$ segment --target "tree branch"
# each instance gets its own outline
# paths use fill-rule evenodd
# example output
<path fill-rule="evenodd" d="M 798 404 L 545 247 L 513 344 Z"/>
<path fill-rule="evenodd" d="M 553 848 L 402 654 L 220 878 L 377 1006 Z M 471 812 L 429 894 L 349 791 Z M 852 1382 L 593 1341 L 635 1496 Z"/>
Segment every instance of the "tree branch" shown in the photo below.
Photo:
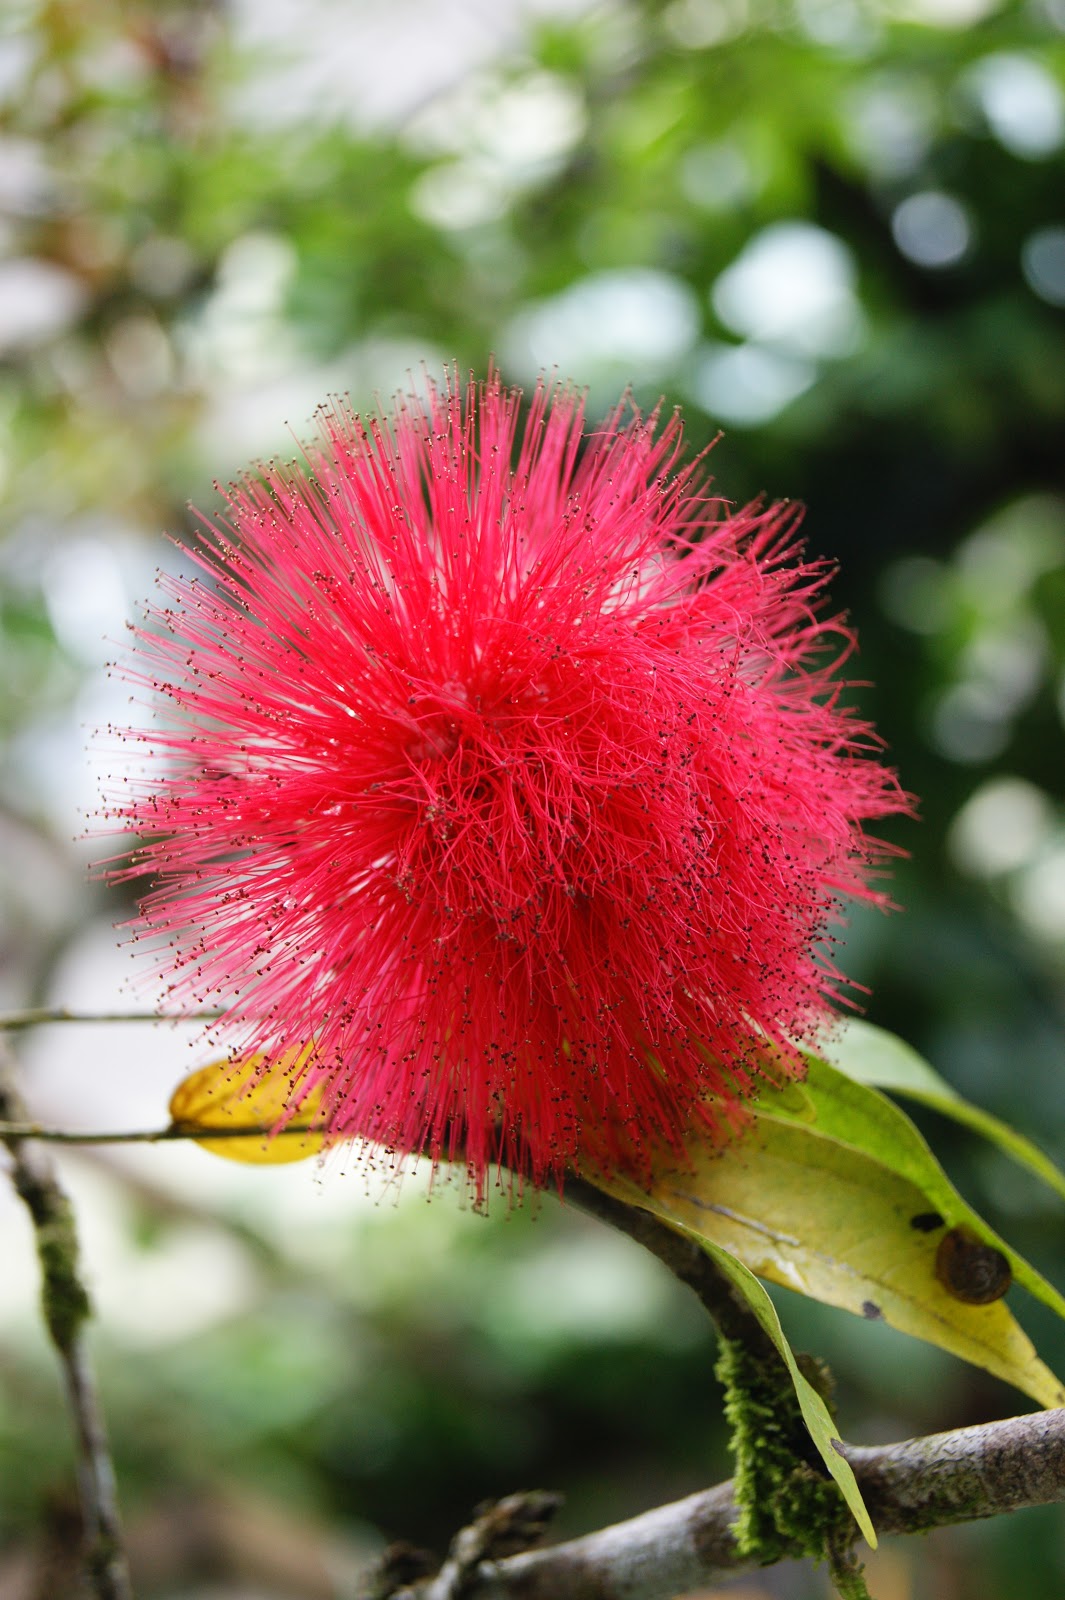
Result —
<path fill-rule="evenodd" d="M 525 1552 L 500 1561 L 482 1563 L 467 1577 L 461 1600 L 664 1600 L 709 1586 L 750 1568 L 756 1563 L 738 1552 L 731 1530 L 738 1511 L 729 1482 L 553 1548 Z M 1057 1409 L 876 1448 L 844 1448 L 879 1533 L 911 1533 L 1037 1505 L 1065 1502 L 1065 1410 Z M 434 1580 L 428 1579 L 399 1591 L 395 1600 L 429 1600 Z"/>
<path fill-rule="evenodd" d="M 133 1600 L 104 1422 L 83 1328 L 91 1312 L 89 1297 L 81 1278 L 77 1234 L 72 1206 L 44 1152 L 20 1140 L 4 1139 L 11 1156 L 11 1178 L 33 1221 L 42 1276 L 41 1303 L 48 1331 L 60 1359 L 77 1446 L 79 1488 L 86 1545 L 86 1571 L 92 1591 L 100 1600 Z M 14 1067 L 9 1055 L 0 1048 L 0 1117 L 21 1123 L 27 1115 L 14 1081 Z"/>
<path fill-rule="evenodd" d="M 1065 1502 L 1065 1410 L 1056 1409 L 912 1440 L 883 1448 L 846 1447 L 846 1452 L 876 1527 L 884 1533 L 912 1533 L 1038 1505 Z"/>

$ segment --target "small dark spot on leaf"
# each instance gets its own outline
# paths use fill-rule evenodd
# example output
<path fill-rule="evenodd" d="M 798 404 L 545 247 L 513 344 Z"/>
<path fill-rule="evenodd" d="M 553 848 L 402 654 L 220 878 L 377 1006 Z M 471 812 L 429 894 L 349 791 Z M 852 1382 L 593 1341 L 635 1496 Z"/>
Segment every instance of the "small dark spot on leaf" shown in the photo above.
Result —
<path fill-rule="evenodd" d="M 865 1300 L 862 1305 L 862 1315 L 868 1320 L 883 1320 L 884 1314 L 880 1306 L 870 1300 Z"/>
<path fill-rule="evenodd" d="M 918 1213 L 910 1219 L 910 1226 L 920 1232 L 929 1233 L 944 1225 L 945 1220 L 942 1215 L 935 1211 Z"/>

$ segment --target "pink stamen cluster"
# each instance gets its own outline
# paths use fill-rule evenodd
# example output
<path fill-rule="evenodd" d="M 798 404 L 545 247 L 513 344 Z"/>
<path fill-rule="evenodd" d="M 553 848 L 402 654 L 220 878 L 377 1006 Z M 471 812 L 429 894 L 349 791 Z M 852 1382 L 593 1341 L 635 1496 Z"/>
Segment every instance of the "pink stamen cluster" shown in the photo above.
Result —
<path fill-rule="evenodd" d="M 826 953 L 825 930 L 843 895 L 874 899 L 869 873 L 882 853 L 860 826 L 905 805 L 865 726 L 839 705 L 835 661 L 851 644 L 839 621 L 817 615 L 827 569 L 797 561 L 794 506 L 729 510 L 707 494 L 697 466 L 676 471 L 681 425 L 618 408 L 598 432 L 585 435 L 580 397 L 540 386 L 522 429 L 519 396 L 492 378 L 463 392 L 455 380 L 398 405 L 390 424 L 328 408 L 303 465 L 272 466 L 228 491 L 228 517 L 205 535 L 196 579 L 162 578 L 165 598 L 139 637 L 134 676 L 160 699 L 159 727 L 126 735 L 152 745 L 157 772 L 128 787 L 116 813 L 144 836 L 130 870 L 156 875 L 142 906 L 142 931 L 156 941 L 171 1000 L 225 1003 L 239 1044 L 268 1051 L 314 1041 L 303 1088 L 323 1084 L 330 1133 L 466 1164 L 479 1193 L 493 1165 L 545 1182 L 571 1168 L 644 1174 L 662 1149 L 680 1154 L 693 1129 L 719 1139 L 740 1125 L 767 1051 L 797 1072 L 800 1042 L 826 1021 L 837 976 Z"/>

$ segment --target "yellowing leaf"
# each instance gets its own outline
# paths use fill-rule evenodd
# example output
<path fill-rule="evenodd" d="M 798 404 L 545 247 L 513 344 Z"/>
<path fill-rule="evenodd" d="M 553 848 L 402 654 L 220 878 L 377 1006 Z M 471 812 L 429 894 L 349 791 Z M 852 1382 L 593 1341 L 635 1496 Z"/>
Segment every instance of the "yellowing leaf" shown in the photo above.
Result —
<path fill-rule="evenodd" d="M 1033 1346 L 1000 1298 L 989 1304 L 971 1304 L 941 1282 L 943 1240 L 954 1230 L 966 1227 L 993 1246 L 998 1241 L 949 1185 L 923 1140 L 898 1108 L 870 1089 L 849 1082 L 821 1062 L 797 1092 L 786 1091 L 774 1115 L 772 1093 L 758 1103 L 755 1125 L 741 1140 L 723 1150 L 696 1145 L 689 1150 L 691 1167 L 660 1171 L 647 1193 L 627 1185 L 622 1197 L 708 1245 L 725 1248 L 755 1274 L 810 1297 L 889 1324 L 947 1350 L 1005 1379 L 1045 1406 L 1065 1405 L 1065 1388 L 1037 1356 Z M 1053 1302 L 1056 1293 L 1046 1284 L 1042 1297 Z M 1010 1251 L 1009 1259 L 1023 1270 L 1027 1265 Z"/>
<path fill-rule="evenodd" d="M 201 1147 L 227 1159 L 247 1164 L 279 1165 L 302 1160 L 320 1152 L 327 1141 L 320 1129 L 321 1090 L 317 1086 L 303 1097 L 296 1111 L 288 1117 L 289 1107 L 300 1092 L 299 1085 L 310 1054 L 306 1047 L 285 1052 L 273 1059 L 258 1054 L 236 1060 L 222 1059 L 208 1064 L 186 1078 L 174 1092 L 169 1107 L 172 1128 L 190 1133 Z"/>

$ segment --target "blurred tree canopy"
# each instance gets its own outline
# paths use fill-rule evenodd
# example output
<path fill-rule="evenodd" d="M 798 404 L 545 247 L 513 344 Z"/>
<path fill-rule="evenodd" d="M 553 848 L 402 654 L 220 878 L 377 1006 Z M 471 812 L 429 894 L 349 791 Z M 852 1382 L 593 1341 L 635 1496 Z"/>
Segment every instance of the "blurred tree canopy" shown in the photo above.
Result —
<path fill-rule="evenodd" d="M 573 0 L 492 8 L 409 0 L 381 18 L 366 4 L 178 0 L 9 0 L 0 21 L 0 659 L 2 663 L 0 994 L 12 1006 L 50 997 L 87 924 L 121 917 L 72 846 L 86 724 L 107 723 L 114 702 L 103 659 L 158 565 L 181 559 L 159 536 L 192 537 L 188 500 L 210 513 L 213 481 L 308 434 L 314 405 L 339 390 L 363 407 L 447 360 L 529 386 L 546 369 L 587 387 L 593 419 L 630 386 L 638 404 L 682 405 L 693 451 L 725 430 L 712 461 L 723 494 L 801 498 L 811 550 L 840 560 L 834 595 L 858 627 L 860 696 L 922 812 L 892 835 L 908 853 L 892 881 L 903 915 L 855 914 L 842 960 L 871 1016 L 919 1045 L 963 1091 L 1065 1155 L 1065 8 L 1060 0 Z M 336 1232 L 329 1269 L 309 1273 L 301 1241 L 277 1240 L 219 1202 L 218 1226 L 256 1278 L 245 1304 L 192 1339 L 156 1343 L 137 1370 L 109 1364 L 118 1453 L 137 1517 L 235 1481 L 356 1531 L 443 1539 L 478 1496 L 545 1479 L 571 1489 L 575 1527 L 711 1480 L 722 1436 L 703 1335 L 656 1278 L 624 1329 L 581 1331 L 579 1315 L 536 1332 L 536 1299 L 513 1285 L 545 1256 L 572 1263 L 599 1245 L 574 1217 L 443 1223 L 440 1203 Z M 784 1314 L 838 1365 L 846 1414 L 898 1433 L 977 1419 L 1010 1406 L 1008 1393 L 871 1331 L 789 1304 Z M 0 1560 L 61 1523 L 64 1439 L 47 1372 L 24 1327 L 0 1324 Z M 1065 1576 L 1060 1523 L 1031 1513 L 1024 1526 L 958 1538 L 935 1580 L 907 1575 L 899 1594 L 1004 1595 L 1020 1537 L 1056 1594 Z M 1060 1283 L 1063 1221 L 996 1160 L 928 1124 L 972 1198 Z M 189 1211 L 145 1181 L 128 1187 L 126 1226 L 147 1254 Z M 238 1538 L 215 1505 L 211 1549 Z M 402 1249 L 413 1264 L 402 1282 L 386 1259 Z M 380 1269 L 386 1288 L 344 1287 Z M 423 1233 L 449 1254 L 429 1267 Z M 278 1583 L 263 1594 L 333 1593 Z"/>

